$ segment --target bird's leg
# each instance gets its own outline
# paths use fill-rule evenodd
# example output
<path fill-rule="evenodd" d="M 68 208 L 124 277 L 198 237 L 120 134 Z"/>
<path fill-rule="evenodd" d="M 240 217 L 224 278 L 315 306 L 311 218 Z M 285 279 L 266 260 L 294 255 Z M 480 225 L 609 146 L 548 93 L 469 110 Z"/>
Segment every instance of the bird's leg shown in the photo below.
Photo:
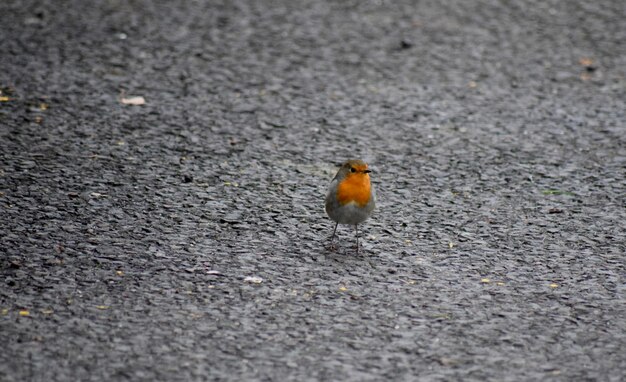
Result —
<path fill-rule="evenodd" d="M 336 246 L 335 246 L 333 241 L 336 233 L 337 225 L 338 227 L 338 222 L 337 222 L 334 228 L 332 236 L 331 235 L 330 249 L 336 249 Z"/>
<path fill-rule="evenodd" d="M 359 251 L 359 243 L 358 228 L 358 224 L 355 224 L 356 241 L 356 252 L 358 255 Z"/>

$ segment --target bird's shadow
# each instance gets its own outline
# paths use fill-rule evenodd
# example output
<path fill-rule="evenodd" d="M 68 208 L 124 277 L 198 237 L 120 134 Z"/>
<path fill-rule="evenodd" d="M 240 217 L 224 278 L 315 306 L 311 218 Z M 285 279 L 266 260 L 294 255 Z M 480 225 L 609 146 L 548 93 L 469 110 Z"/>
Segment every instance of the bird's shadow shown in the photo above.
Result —
<path fill-rule="evenodd" d="M 356 264 L 362 265 L 364 261 L 369 264 L 372 268 L 376 268 L 374 264 L 370 260 L 372 259 L 373 255 L 361 247 L 357 253 L 355 245 L 349 246 L 341 246 L 335 243 L 324 245 L 322 253 L 321 253 L 324 260 L 347 265 Z"/>

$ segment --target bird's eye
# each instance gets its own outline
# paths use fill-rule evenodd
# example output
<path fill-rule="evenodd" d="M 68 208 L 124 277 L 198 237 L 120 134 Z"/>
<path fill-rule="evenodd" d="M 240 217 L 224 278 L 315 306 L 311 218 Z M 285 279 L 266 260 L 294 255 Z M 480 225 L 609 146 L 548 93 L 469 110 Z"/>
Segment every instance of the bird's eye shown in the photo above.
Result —
<path fill-rule="evenodd" d="M 351 167 L 350 171 L 353 173 L 357 172 L 355 171 L 357 170 L 353 167 Z"/>

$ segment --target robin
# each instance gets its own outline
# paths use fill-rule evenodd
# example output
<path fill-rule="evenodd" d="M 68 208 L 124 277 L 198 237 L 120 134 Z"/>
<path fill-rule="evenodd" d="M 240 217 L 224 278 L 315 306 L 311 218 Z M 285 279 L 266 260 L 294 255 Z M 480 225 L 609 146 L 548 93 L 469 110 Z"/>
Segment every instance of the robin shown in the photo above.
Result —
<path fill-rule="evenodd" d="M 375 207 L 375 194 L 373 186 L 371 185 L 368 166 L 365 162 L 359 159 L 347 160 L 341 167 L 331 182 L 325 202 L 325 209 L 329 217 L 336 223 L 331 240 L 331 247 L 334 247 L 333 242 L 338 224 L 345 224 L 354 225 L 356 233 L 356 242 L 357 240 L 356 252 L 359 253 L 358 225 L 366 220 L 371 214 Z"/>

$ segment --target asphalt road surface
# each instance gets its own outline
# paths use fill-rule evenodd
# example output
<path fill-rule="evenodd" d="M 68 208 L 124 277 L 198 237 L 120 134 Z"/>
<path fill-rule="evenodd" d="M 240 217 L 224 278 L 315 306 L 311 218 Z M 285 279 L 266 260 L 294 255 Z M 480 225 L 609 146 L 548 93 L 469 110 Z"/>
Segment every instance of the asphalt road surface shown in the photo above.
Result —
<path fill-rule="evenodd" d="M 96 1 L 0 1 L 0 381 L 201 381 L 205 380 L 478 381 L 624 381 L 626 377 L 626 8 L 624 1 L 290 1 Z M 333 225 L 322 209 L 326 190 L 339 162 L 356 157 L 369 161 L 379 200 L 374 216 L 362 226 L 363 253 L 356 255 L 352 228 L 340 227 L 337 251 L 327 248 Z"/>

